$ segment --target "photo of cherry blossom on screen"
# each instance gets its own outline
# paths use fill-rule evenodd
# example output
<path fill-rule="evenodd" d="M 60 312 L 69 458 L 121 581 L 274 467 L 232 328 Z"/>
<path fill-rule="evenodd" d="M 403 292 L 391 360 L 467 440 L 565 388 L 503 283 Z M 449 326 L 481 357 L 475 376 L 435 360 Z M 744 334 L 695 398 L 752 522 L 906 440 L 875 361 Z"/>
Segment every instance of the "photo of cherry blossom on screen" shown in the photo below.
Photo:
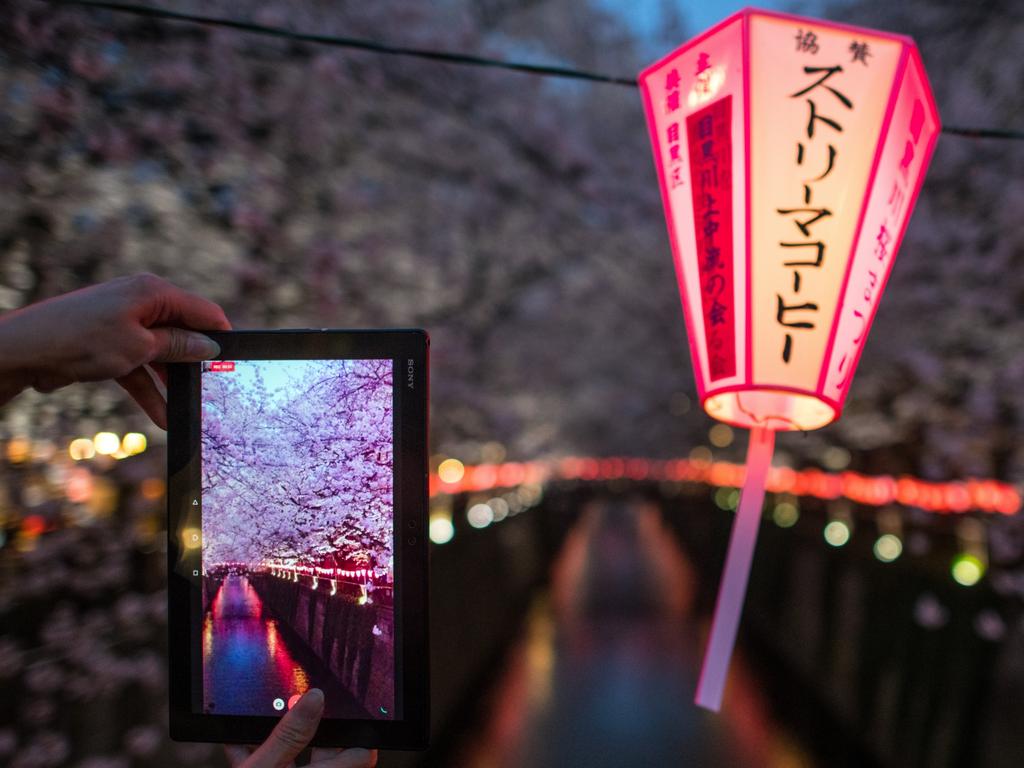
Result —
<path fill-rule="evenodd" d="M 202 645 L 203 713 L 231 715 L 282 715 L 307 688 L 320 687 L 326 695 L 326 718 L 395 718 L 393 579 L 393 390 L 391 360 L 249 361 L 202 363 Z"/>

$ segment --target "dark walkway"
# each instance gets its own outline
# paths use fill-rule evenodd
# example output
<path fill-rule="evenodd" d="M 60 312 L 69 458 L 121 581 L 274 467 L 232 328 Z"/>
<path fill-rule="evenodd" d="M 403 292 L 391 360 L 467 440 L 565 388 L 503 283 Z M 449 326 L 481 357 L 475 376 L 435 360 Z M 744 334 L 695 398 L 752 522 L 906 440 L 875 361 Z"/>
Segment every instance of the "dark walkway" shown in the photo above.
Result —
<path fill-rule="evenodd" d="M 776 767 L 797 768 L 815 764 L 773 717 L 768 706 L 745 670 L 742 658 L 734 658 L 722 713 L 717 715 L 698 710 L 692 703 L 705 627 L 693 615 L 694 575 L 654 506 L 608 504 L 589 508 L 570 537 L 556 566 L 551 591 L 533 605 L 526 632 L 480 718 L 481 732 L 467 740 L 453 764 L 470 768 L 571 768 L 615 768 L 685 766 Z"/>
<path fill-rule="evenodd" d="M 259 595 L 245 576 L 229 574 L 213 599 L 203 627 L 204 693 L 204 711 L 218 714 L 281 715 L 274 707 L 275 698 L 287 702 L 291 696 L 302 693 L 310 687 L 318 687 L 325 691 L 327 714 L 336 717 L 366 717 L 365 712 L 342 684 L 305 646 L 287 626 L 283 626 L 265 610 Z"/>

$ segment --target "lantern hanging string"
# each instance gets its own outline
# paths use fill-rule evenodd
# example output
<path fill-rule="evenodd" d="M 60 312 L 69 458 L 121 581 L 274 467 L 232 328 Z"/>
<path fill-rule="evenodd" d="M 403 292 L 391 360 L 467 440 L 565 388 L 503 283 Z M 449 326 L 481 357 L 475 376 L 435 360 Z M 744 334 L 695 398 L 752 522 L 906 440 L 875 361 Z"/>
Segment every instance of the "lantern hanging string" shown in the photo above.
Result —
<path fill-rule="evenodd" d="M 66 6 L 77 6 L 158 19 L 234 29 L 240 31 L 322 45 L 367 51 L 379 54 L 411 57 L 458 65 L 494 68 L 539 76 L 574 79 L 630 87 L 638 87 L 636 77 L 624 77 L 566 67 L 510 61 L 457 52 L 391 45 L 364 39 L 304 32 L 235 19 L 174 11 L 154 6 L 147 6 L 103 0 L 42 0 L 53 5 Z M 942 126 L 942 133 L 966 137 L 1011 140 L 1024 140 L 1024 131 L 1009 129 Z"/>
<path fill-rule="evenodd" d="M 750 432 L 745 479 L 730 538 L 722 580 L 719 589 L 716 607 L 695 698 L 695 704 L 713 711 L 719 711 L 743 605 L 764 502 L 766 482 L 774 449 L 775 433 L 769 428 L 754 428 Z"/>

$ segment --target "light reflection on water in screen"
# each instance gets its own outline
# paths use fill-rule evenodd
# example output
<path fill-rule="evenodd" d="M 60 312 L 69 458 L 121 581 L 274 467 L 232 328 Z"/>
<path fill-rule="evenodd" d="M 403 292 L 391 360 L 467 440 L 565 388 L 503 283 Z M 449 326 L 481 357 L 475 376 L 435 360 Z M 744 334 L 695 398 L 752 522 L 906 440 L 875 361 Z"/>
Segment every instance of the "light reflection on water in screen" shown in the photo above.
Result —
<path fill-rule="evenodd" d="M 273 700 L 303 693 L 310 687 L 309 676 L 301 663 L 295 658 L 280 633 L 276 620 L 265 616 L 261 598 L 245 576 L 230 575 L 219 587 L 204 622 L 203 639 L 204 686 L 204 710 L 215 713 L 278 714 L 273 707 Z"/>

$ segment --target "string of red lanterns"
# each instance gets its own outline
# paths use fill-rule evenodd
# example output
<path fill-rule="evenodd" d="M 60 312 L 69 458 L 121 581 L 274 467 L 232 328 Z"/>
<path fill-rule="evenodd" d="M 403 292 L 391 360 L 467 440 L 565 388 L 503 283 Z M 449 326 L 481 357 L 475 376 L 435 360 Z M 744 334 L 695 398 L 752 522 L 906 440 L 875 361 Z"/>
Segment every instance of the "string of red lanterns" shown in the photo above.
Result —
<path fill-rule="evenodd" d="M 662 482 L 692 482 L 721 487 L 742 487 L 746 471 L 745 465 L 730 462 L 693 459 L 656 460 L 632 457 L 589 458 L 585 457 L 568 457 L 556 460 L 466 465 L 451 459 L 430 476 L 429 495 L 483 492 L 523 484 L 540 484 L 554 480 L 600 482 L 619 480 Z M 941 514 L 960 514 L 974 511 L 994 514 L 1015 515 L 1022 507 L 1021 493 L 1014 486 L 991 479 L 969 479 L 961 481 L 933 482 L 910 476 L 870 475 L 849 471 L 831 473 L 816 469 L 795 470 L 787 467 L 771 467 L 767 480 L 767 491 L 828 500 L 843 498 L 867 506 L 883 506 L 895 503 Z"/>

